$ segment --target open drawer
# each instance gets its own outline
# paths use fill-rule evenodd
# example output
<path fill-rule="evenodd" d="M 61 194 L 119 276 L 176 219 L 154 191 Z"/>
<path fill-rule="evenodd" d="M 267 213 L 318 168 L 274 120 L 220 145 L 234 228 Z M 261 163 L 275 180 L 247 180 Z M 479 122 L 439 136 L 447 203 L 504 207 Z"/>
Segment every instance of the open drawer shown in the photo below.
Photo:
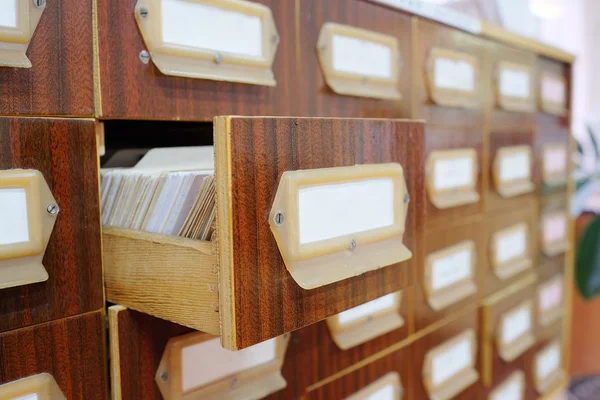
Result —
<path fill-rule="evenodd" d="M 105 228 L 103 233 L 106 295 L 108 301 L 220 337 L 223 347 L 234 350 L 241 349 L 316 322 L 409 285 L 417 240 L 423 220 L 423 123 L 403 120 L 377 120 L 245 117 L 216 117 L 214 127 L 216 203 L 216 227 L 211 241 L 201 241 L 119 228 Z"/>

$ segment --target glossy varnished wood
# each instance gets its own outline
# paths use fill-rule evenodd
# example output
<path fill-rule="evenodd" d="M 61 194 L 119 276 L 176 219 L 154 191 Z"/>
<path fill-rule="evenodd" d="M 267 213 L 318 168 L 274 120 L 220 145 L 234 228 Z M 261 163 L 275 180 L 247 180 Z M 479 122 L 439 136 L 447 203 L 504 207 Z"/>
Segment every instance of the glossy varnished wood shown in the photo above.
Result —
<path fill-rule="evenodd" d="M 0 122 L 0 170 L 19 168 L 39 170 L 44 176 L 60 209 L 43 261 L 50 278 L 45 282 L 7 289 L 0 290 L 0 332 L 99 309 L 103 306 L 103 294 L 99 210 L 98 168 L 94 120 L 73 119 L 7 118 L 1 117 Z"/>
<path fill-rule="evenodd" d="M 423 222 L 424 183 L 423 176 L 423 124 L 398 120 L 252 118 L 234 117 L 229 120 L 230 129 L 228 143 L 231 161 L 231 207 L 232 229 L 231 234 L 233 290 L 232 311 L 235 315 L 236 347 L 243 348 L 313 323 L 365 302 L 405 287 L 412 282 L 411 269 L 416 264 Z M 403 165 L 410 201 L 403 242 L 413 253 L 413 259 L 328 285 L 310 290 L 303 290 L 288 273 L 268 223 L 268 217 L 281 175 L 286 171 L 335 167 L 390 162 L 396 162 Z M 225 140 L 217 135 L 216 140 Z"/>
<path fill-rule="evenodd" d="M 514 283 L 533 272 L 537 273 L 539 269 L 536 263 L 537 253 L 539 249 L 538 242 L 538 210 L 539 204 L 536 196 L 528 195 L 523 198 L 514 209 L 501 213 L 495 213 L 488 216 L 487 221 L 486 237 L 487 255 L 487 264 L 486 295 L 490 295 L 497 291 Z M 529 238 L 530 250 L 529 255 L 532 261 L 532 266 L 506 279 L 501 279 L 495 274 L 491 248 L 494 233 L 500 230 L 522 222 L 526 222 L 529 232 Z"/>
<path fill-rule="evenodd" d="M 411 347 L 405 347 L 386 356 L 373 361 L 365 366 L 330 382 L 307 393 L 304 399 L 317 400 L 343 399 L 357 392 L 391 372 L 395 372 L 399 375 L 404 391 L 402 399 L 407 400 L 413 399 L 412 394 L 415 376 L 419 376 L 419 372 L 412 367 L 414 364 L 413 360 L 414 355 Z"/>
<path fill-rule="evenodd" d="M 476 367 L 481 379 L 481 370 L 480 366 L 481 360 L 479 336 L 479 331 L 478 310 L 473 308 L 472 312 L 463 315 L 444 325 L 438 329 L 419 339 L 411 345 L 413 349 L 412 354 L 411 368 L 414 372 L 412 383 L 413 399 L 426 399 L 430 398 L 424 384 L 423 375 L 423 370 L 426 354 L 433 348 L 440 345 L 458 335 L 471 328 L 475 330 L 476 334 L 475 342 L 477 346 L 475 369 Z M 454 399 L 467 400 L 480 399 L 483 389 L 480 379 L 453 398 Z"/>
<path fill-rule="evenodd" d="M 448 317 L 452 318 L 456 313 L 478 301 L 485 294 L 485 280 L 487 272 L 487 245 L 483 234 L 485 227 L 484 219 L 480 217 L 466 219 L 462 224 L 447 226 L 440 226 L 435 232 L 427 233 L 423 247 L 423 259 L 425 263 L 428 255 L 434 252 L 442 250 L 465 241 L 473 241 L 475 245 L 473 280 L 477 284 L 478 291 L 439 311 L 434 310 L 428 303 L 425 288 L 426 283 L 425 274 L 425 264 L 416 269 L 416 283 L 414 288 L 415 320 L 415 331 L 418 331 L 436 322 Z"/>
<path fill-rule="evenodd" d="M 0 67 L 0 114 L 93 116 L 94 110 L 92 1 L 70 0 L 48 1 L 28 49 L 27 56 L 33 65 L 30 69 Z"/>
<path fill-rule="evenodd" d="M 546 213 L 561 212 L 566 212 L 569 216 L 569 199 L 565 192 L 560 191 L 550 194 L 540 196 L 539 205 L 538 230 L 538 247 L 537 260 L 540 267 L 540 273 L 542 277 L 547 278 L 551 277 L 554 273 L 563 271 L 565 262 L 565 252 L 552 256 L 545 254 L 542 249 L 543 241 L 542 237 L 543 233 L 542 218 Z M 569 247 L 573 247 L 577 245 L 575 238 L 569 238 Z"/>
<path fill-rule="evenodd" d="M 301 94 L 306 97 L 301 101 L 294 104 L 294 115 L 307 116 L 370 118 L 406 118 L 410 116 L 412 88 L 411 19 L 407 14 L 392 12 L 375 4 L 359 1 L 335 0 L 300 0 L 299 5 L 299 31 L 301 36 L 298 42 L 300 49 L 300 74 L 299 82 Z M 317 41 L 323 25 L 328 22 L 346 25 L 396 37 L 398 41 L 401 61 L 398 86 L 398 90 L 403 97 L 399 100 L 384 100 L 350 96 L 342 96 L 335 93 L 327 86 L 317 55 Z"/>
<path fill-rule="evenodd" d="M 180 120 L 194 120 L 211 121 L 214 116 L 227 114 L 248 115 L 293 115 L 297 107 L 301 107 L 298 89 L 306 84 L 297 78 L 297 69 L 304 66 L 296 63 L 295 0 L 261 0 L 255 1 L 270 7 L 280 36 L 280 43 L 273 65 L 273 70 L 277 83 L 277 87 L 270 87 L 168 76 L 161 73 L 152 62 L 145 64 L 140 61 L 139 53 L 146 48 L 135 20 L 134 11 L 136 0 L 97 0 L 98 26 L 101 108 L 97 113 L 105 118 Z"/>
<path fill-rule="evenodd" d="M 104 312 L 98 311 L 12 331 L 0 334 L 0 384 L 42 373 L 49 373 L 54 377 L 66 398 L 70 400 L 107 400 L 107 384 Z"/>
<path fill-rule="evenodd" d="M 191 332 L 191 329 L 141 313 L 118 306 L 109 307 L 109 319 L 111 366 L 111 388 L 114 400 L 159 400 L 163 398 L 155 381 L 155 375 L 166 345 L 170 338 L 182 335 Z"/>

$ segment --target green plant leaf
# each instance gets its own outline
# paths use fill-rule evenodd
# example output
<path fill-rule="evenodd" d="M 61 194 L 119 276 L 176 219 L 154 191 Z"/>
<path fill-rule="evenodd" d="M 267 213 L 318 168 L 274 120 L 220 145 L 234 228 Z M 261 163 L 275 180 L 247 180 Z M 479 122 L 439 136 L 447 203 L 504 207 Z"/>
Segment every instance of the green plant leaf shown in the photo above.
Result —
<path fill-rule="evenodd" d="M 595 158 L 596 164 L 600 161 L 600 149 L 593 130 L 592 129 L 588 124 L 587 129 L 588 133 L 594 149 Z"/>
<path fill-rule="evenodd" d="M 575 271 L 575 280 L 581 296 L 586 300 L 590 300 L 600 292 L 600 216 L 596 215 L 594 219 L 588 224 L 580 238 L 577 248 Z"/>
<path fill-rule="evenodd" d="M 577 147 L 577 152 L 582 155 L 584 154 L 584 152 L 583 147 L 579 141 L 580 140 L 575 140 Z"/>

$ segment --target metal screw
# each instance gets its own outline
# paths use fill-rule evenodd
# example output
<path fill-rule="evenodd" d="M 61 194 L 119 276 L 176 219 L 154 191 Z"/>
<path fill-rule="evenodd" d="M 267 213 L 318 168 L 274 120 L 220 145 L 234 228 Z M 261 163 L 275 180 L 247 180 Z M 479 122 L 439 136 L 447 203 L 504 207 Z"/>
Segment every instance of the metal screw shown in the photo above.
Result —
<path fill-rule="evenodd" d="M 148 9 L 144 7 L 141 7 L 139 11 L 139 16 L 142 18 L 146 18 L 148 15 Z"/>
<path fill-rule="evenodd" d="M 234 377 L 231 382 L 231 387 L 234 388 L 238 385 L 238 378 L 236 377 Z"/>
<path fill-rule="evenodd" d="M 160 379 L 163 381 L 167 381 L 168 379 L 168 374 L 165 370 L 165 372 L 162 372 L 161 376 L 160 374 Z"/>
<path fill-rule="evenodd" d="M 408 193 L 407 192 L 404 196 L 404 200 L 403 198 L 405 204 L 408 204 L 410 201 L 410 197 Z"/>
<path fill-rule="evenodd" d="M 324 44 L 323 46 L 320 46 L 319 49 L 321 52 L 325 52 L 327 48 Z"/>
<path fill-rule="evenodd" d="M 351 240 L 350 245 L 350 250 L 355 250 L 357 245 L 355 241 L 356 240 Z"/>
<path fill-rule="evenodd" d="M 216 53 L 214 58 L 214 62 L 218 64 L 220 64 L 222 61 L 222 55 L 220 53 Z"/>
<path fill-rule="evenodd" d="M 276 225 L 282 225 L 284 223 L 284 219 L 285 219 L 283 214 L 281 213 L 277 213 L 274 218 Z"/>
<path fill-rule="evenodd" d="M 46 0 L 33 0 L 33 5 L 37 8 L 44 7 L 46 4 Z"/>
<path fill-rule="evenodd" d="M 58 206 L 55 204 L 48 205 L 47 212 L 51 215 L 56 215 L 58 214 L 60 210 Z"/>
<path fill-rule="evenodd" d="M 143 64 L 148 64 L 150 60 L 150 54 L 145 50 L 144 50 L 140 52 L 139 57 Z"/>

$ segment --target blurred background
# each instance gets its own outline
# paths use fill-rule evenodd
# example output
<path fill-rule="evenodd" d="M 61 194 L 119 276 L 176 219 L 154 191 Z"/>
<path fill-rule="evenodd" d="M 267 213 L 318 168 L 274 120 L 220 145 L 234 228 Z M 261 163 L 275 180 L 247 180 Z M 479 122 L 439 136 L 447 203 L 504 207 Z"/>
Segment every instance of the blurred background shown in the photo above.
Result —
<path fill-rule="evenodd" d="M 577 193 L 571 202 L 572 214 L 576 219 L 577 255 L 573 295 L 573 314 L 571 364 L 571 373 L 574 379 L 571 388 L 573 398 L 600 399 L 600 318 L 600 280 L 593 277 L 600 277 L 600 158 L 600 127 L 598 111 L 600 103 L 600 83 L 598 67 L 600 63 L 600 53 L 597 49 L 600 38 L 600 0 L 426 0 L 433 3 L 454 9 L 486 21 L 503 26 L 507 30 L 552 45 L 575 55 L 572 112 L 572 133 L 578 144 L 578 150 L 574 157 L 576 164 L 575 178 L 577 183 Z"/>

